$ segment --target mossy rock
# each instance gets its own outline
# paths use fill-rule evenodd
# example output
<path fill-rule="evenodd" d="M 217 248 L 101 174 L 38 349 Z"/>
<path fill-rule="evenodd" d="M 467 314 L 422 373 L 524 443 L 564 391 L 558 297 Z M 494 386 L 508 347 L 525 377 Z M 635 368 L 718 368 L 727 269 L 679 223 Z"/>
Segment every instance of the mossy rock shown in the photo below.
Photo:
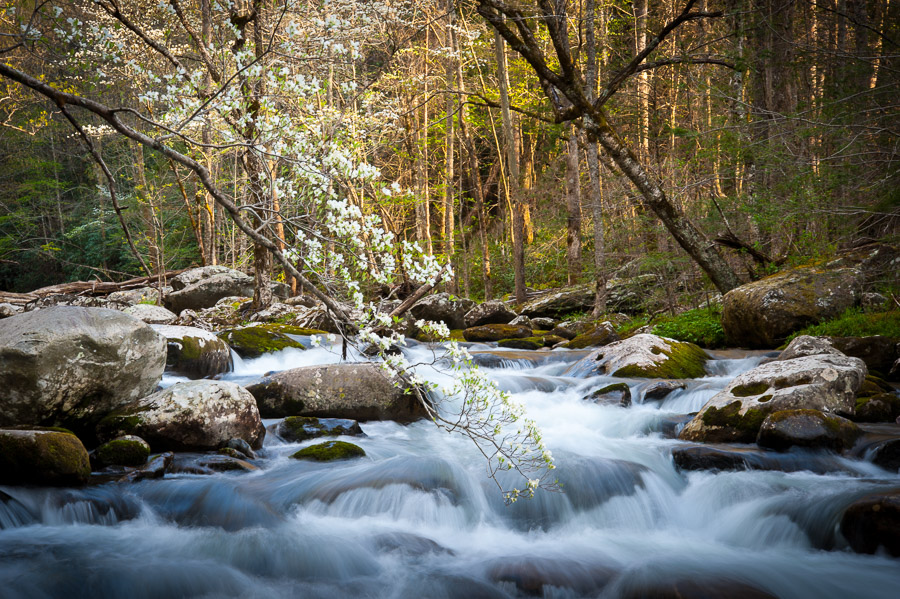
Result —
<path fill-rule="evenodd" d="M 776 411 L 768 415 L 761 425 L 757 439 L 757 444 L 762 447 L 783 451 L 792 447 L 825 448 L 840 452 L 850 448 L 862 433 L 856 425 L 848 420 L 837 416 L 826 414 L 817 410 L 798 409 Z"/>
<path fill-rule="evenodd" d="M 218 333 L 219 337 L 224 340 L 243 358 L 255 358 L 267 353 L 278 351 L 289 348 L 305 349 L 304 345 L 290 336 L 328 335 L 326 332 L 313 329 L 307 329 L 289 325 L 268 323 L 230 329 Z"/>
<path fill-rule="evenodd" d="M 701 416 L 704 426 L 713 428 L 705 430 L 703 439 L 684 439 L 688 440 L 701 440 L 707 442 L 726 442 L 751 443 L 755 441 L 762 423 L 771 411 L 765 409 L 751 408 L 741 415 L 740 411 L 743 404 L 739 401 L 734 401 L 721 408 L 710 406 Z"/>
<path fill-rule="evenodd" d="M 881 393 L 870 396 L 864 397 L 858 397 L 856 402 L 853 420 L 857 422 L 895 422 L 900 415 L 900 397 L 892 393 Z"/>
<path fill-rule="evenodd" d="M 285 417 L 275 428 L 275 433 L 285 441 L 294 442 L 301 442 L 313 438 L 329 436 L 360 436 L 364 434 L 357 421 L 349 419 L 341 419 L 293 416 Z"/>
<path fill-rule="evenodd" d="M 91 471 L 88 452 L 77 437 L 69 433 L 47 430 L 22 430 L 0 429 L 0 484 L 18 485 L 25 484 L 64 486 L 74 486 L 86 483 Z"/>
<path fill-rule="evenodd" d="M 653 353 L 664 355 L 669 359 L 650 365 L 643 365 L 633 364 L 625 366 L 615 371 L 612 376 L 627 378 L 650 378 L 677 379 L 700 378 L 706 375 L 705 365 L 709 358 L 705 351 L 698 346 L 691 343 L 671 341 L 668 349 L 661 347 L 655 347 Z"/>
<path fill-rule="evenodd" d="M 322 462 L 348 459 L 366 456 L 365 450 L 356 445 L 342 441 L 330 441 L 310 446 L 300 450 L 291 455 L 291 458 L 296 459 L 318 461 Z"/>
<path fill-rule="evenodd" d="M 425 342 L 458 341 L 457 342 L 465 341 L 463 333 L 463 329 L 452 329 L 448 338 L 444 339 L 439 338 L 434 335 L 421 330 L 416 333 L 415 337 L 416 341 Z"/>
<path fill-rule="evenodd" d="M 868 374 L 858 390 L 855 397 L 860 398 L 870 397 L 884 393 L 893 393 L 893 388 L 880 378 L 871 374 Z"/>
<path fill-rule="evenodd" d="M 150 446 L 140 437 L 130 435 L 121 437 L 105 443 L 97 448 L 94 453 L 94 457 L 101 465 L 140 466 L 146 462 L 150 454 Z"/>
<path fill-rule="evenodd" d="M 526 337 L 528 338 L 508 339 L 502 339 L 498 341 L 498 346 L 502 347 L 525 350 L 536 350 L 544 347 L 544 337 Z"/>
<path fill-rule="evenodd" d="M 495 324 L 490 324 L 464 329 L 463 334 L 466 341 L 473 342 L 482 342 L 499 341 L 505 339 L 523 339 L 533 336 L 531 328 L 523 325 Z"/>
<path fill-rule="evenodd" d="M 619 405 L 623 407 L 627 407 L 631 405 L 632 399 L 630 387 L 625 383 L 620 382 L 607 385 L 595 391 L 583 399 L 587 401 L 603 405 Z"/>
<path fill-rule="evenodd" d="M 583 349 L 588 347 L 601 346 L 620 340 L 620 338 L 610 323 L 603 323 L 585 333 L 578 335 L 570 341 L 567 342 L 563 347 L 570 349 Z"/>

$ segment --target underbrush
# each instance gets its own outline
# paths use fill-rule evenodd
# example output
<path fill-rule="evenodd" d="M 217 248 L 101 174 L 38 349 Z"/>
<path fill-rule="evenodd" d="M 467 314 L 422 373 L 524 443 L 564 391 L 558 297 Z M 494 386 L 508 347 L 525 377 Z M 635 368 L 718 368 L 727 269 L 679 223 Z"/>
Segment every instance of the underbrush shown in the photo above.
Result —
<path fill-rule="evenodd" d="M 817 324 L 811 325 L 792 334 L 787 341 L 801 335 L 841 337 L 860 337 L 877 335 L 900 338 L 900 310 L 895 310 L 879 312 L 866 311 L 861 308 L 850 308 L 836 318 Z"/>
<path fill-rule="evenodd" d="M 721 308 L 715 307 L 693 309 L 674 316 L 663 317 L 654 324 L 651 332 L 656 335 L 693 343 L 702 347 L 711 349 L 725 347 L 725 336 L 721 322 Z"/>

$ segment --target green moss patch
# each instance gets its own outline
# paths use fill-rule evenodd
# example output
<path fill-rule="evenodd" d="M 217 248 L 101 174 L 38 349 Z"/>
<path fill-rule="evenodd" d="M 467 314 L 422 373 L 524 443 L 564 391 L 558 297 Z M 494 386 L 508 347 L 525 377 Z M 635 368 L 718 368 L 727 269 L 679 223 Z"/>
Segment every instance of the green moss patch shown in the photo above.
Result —
<path fill-rule="evenodd" d="M 789 342 L 794 338 L 801 335 L 839 337 L 864 337 L 878 335 L 886 337 L 900 337 L 900 310 L 896 310 L 880 312 L 869 312 L 859 308 L 855 307 L 847 310 L 839 316 L 821 323 L 809 326 L 792 334 L 787 340 Z"/>
<path fill-rule="evenodd" d="M 326 332 L 287 325 L 272 323 L 225 330 L 217 334 L 225 341 L 240 355 L 245 358 L 251 358 L 258 357 L 264 354 L 290 348 L 305 349 L 304 345 L 290 336 L 306 336 L 314 334 L 326 335 Z"/>
<path fill-rule="evenodd" d="M 762 382 L 743 385 L 739 385 L 731 389 L 731 394 L 737 397 L 747 397 L 760 395 L 766 391 L 769 387 L 768 383 Z"/>
<path fill-rule="evenodd" d="M 612 342 L 619 340 L 619 336 L 608 328 L 603 326 L 597 326 L 587 332 L 577 336 L 563 346 L 570 349 L 581 349 L 590 347 L 606 345 Z"/>
<path fill-rule="evenodd" d="M 739 413 L 742 407 L 741 401 L 734 401 L 721 408 L 711 407 L 706 410 L 701 417 L 704 424 L 708 426 L 726 428 L 731 429 L 735 433 L 733 437 L 736 442 L 751 442 L 755 439 L 761 425 L 771 410 L 749 408 L 744 414 Z"/>
<path fill-rule="evenodd" d="M 356 445 L 342 441 L 329 441 L 327 442 L 318 444 L 307 447 L 298 451 L 290 456 L 295 459 L 318 461 L 330 461 L 348 459 L 366 456 L 364 450 Z"/>
<path fill-rule="evenodd" d="M 721 322 L 721 307 L 713 307 L 690 310 L 675 316 L 664 317 L 654 325 L 651 331 L 654 334 L 678 340 L 692 343 L 707 348 L 721 348 L 726 346 L 725 334 Z"/>
<path fill-rule="evenodd" d="M 79 485 L 86 483 L 91 473 L 88 453 L 78 438 L 71 434 L 52 431 L 42 431 L 29 434 L 27 431 L 6 431 L 0 430 L 0 484 Z"/>
<path fill-rule="evenodd" d="M 660 348 L 653 348 L 659 350 L 659 355 L 664 355 L 667 359 L 661 362 L 646 366 L 634 365 L 625 366 L 614 372 L 613 376 L 625 378 L 651 378 L 678 379 L 699 378 L 706 375 L 705 366 L 708 356 L 701 348 L 691 343 L 679 342 L 671 342 L 670 349 Z"/>
<path fill-rule="evenodd" d="M 116 439 L 103 444 L 95 450 L 95 454 L 98 460 L 105 465 L 139 466 L 144 464 L 149 456 L 150 452 L 149 446 L 145 443 L 137 439 Z"/>
<path fill-rule="evenodd" d="M 519 339 L 533 336 L 530 327 L 524 326 L 504 324 L 490 324 L 481 326 L 467 328 L 463 332 L 465 340 L 471 342 L 482 342 L 497 341 L 507 339 Z"/>
<path fill-rule="evenodd" d="M 528 338 L 512 339 L 502 339 L 498 342 L 498 346 L 502 347 L 526 350 L 536 350 L 544 347 L 544 341 L 543 337 L 526 337 Z"/>

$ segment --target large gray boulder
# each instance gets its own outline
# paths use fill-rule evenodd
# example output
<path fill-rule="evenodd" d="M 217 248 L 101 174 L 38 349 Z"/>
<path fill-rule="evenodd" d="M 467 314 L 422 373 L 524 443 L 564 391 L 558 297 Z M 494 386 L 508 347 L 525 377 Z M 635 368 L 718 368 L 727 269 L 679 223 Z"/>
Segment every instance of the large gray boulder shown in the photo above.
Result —
<path fill-rule="evenodd" d="M 603 375 L 631 378 L 653 378 L 672 379 L 697 378 L 705 375 L 705 364 L 708 359 L 707 354 L 696 345 L 650 334 L 639 334 L 626 339 L 608 344 L 592 352 L 571 366 L 566 375 L 584 377 Z"/>
<path fill-rule="evenodd" d="M 517 314 L 513 311 L 503 302 L 499 300 L 490 300 L 474 307 L 465 314 L 464 319 L 465 328 L 480 326 L 491 324 L 507 324 L 516 318 Z"/>
<path fill-rule="evenodd" d="M 571 313 L 588 311 L 593 307 L 595 293 L 593 285 L 580 285 L 550 291 L 528 301 L 522 306 L 521 313 L 529 317 L 538 317 L 559 318 Z"/>
<path fill-rule="evenodd" d="M 310 416 L 359 420 L 392 420 L 400 422 L 408 422 L 427 417 L 428 413 L 414 392 L 405 392 L 409 385 L 401 381 L 399 388 L 378 365 L 369 363 L 346 363 L 296 368 L 273 374 L 246 388 L 256 399 L 263 418 L 275 418 L 289 416 Z"/>
<path fill-rule="evenodd" d="M 855 395 L 865 379 L 868 370 L 862 360 L 842 355 L 825 353 L 814 355 L 805 355 L 785 360 L 779 360 L 759 366 L 736 377 L 724 390 L 712 397 L 678 435 L 682 440 L 706 442 L 754 442 L 765 419 L 771 413 L 784 410 L 816 410 L 827 414 L 852 415 L 856 402 Z"/>
<path fill-rule="evenodd" d="M 134 305 L 145 303 L 148 305 L 158 303 L 160 299 L 160 290 L 150 287 L 139 288 L 113 292 L 107 296 L 107 300 Z M 167 287 L 163 292 L 171 292 L 173 288 Z"/>
<path fill-rule="evenodd" d="M 785 410 L 770 413 L 761 425 L 756 442 L 761 447 L 782 451 L 792 447 L 823 448 L 839 452 L 849 449 L 862 434 L 858 426 L 852 422 L 839 416 L 826 414 L 816 410 L 802 409 L 800 410 Z"/>
<path fill-rule="evenodd" d="M 177 319 L 177 315 L 165 308 L 161 306 L 150 304 L 135 304 L 122 311 L 148 324 L 170 324 Z"/>
<path fill-rule="evenodd" d="M 829 270 L 813 267 L 806 267 L 787 271 L 736 288 L 726 294 L 723 301 L 722 324 L 729 343 L 750 348 L 776 348 L 790 333 L 806 326 L 837 316 L 857 303 L 860 297 L 864 276 L 857 268 L 842 268 Z"/>
<path fill-rule="evenodd" d="M 0 429 L 0 485 L 16 485 L 27 484 L 72 486 L 86 483 L 91 473 L 88 453 L 78 438 L 71 433 L 51 430 L 16 430 Z"/>
<path fill-rule="evenodd" d="M 466 327 L 465 322 L 466 313 L 475 307 L 475 302 L 467 298 L 461 298 L 445 293 L 437 293 L 425 297 L 420 300 L 411 308 L 410 312 L 414 318 L 437 322 L 443 321 L 450 329 L 461 329 Z"/>
<path fill-rule="evenodd" d="M 219 299 L 230 296 L 252 296 L 254 289 L 254 281 L 253 277 L 226 267 L 211 266 L 190 270 L 172 279 L 171 284 L 174 291 L 165 297 L 165 306 L 177 314 L 186 309 L 198 310 L 214 306 Z"/>
<path fill-rule="evenodd" d="M 136 435 L 148 442 L 154 451 L 172 451 L 213 450 L 225 445 L 231 438 L 243 439 L 255 449 L 261 447 L 265 432 L 255 400 L 249 392 L 235 383 L 224 381 L 199 380 L 179 383 L 137 401 L 107 416 L 98 426 L 98 436 L 104 440 L 126 435 Z"/>
<path fill-rule="evenodd" d="M 209 331 L 194 327 L 166 325 L 151 325 L 155 330 L 166 339 L 167 351 L 166 365 L 170 370 L 188 377 L 208 377 L 227 372 L 233 368 L 233 361 L 230 347 L 225 341 Z"/>
<path fill-rule="evenodd" d="M 151 393 L 160 381 L 165 366 L 166 354 L 165 339 L 148 325 L 122 312 L 102 308 L 53 307 L 0 319 L 0 411 L 0 425 L 36 424 L 61 425 L 79 431 L 90 427 L 112 410 Z"/>

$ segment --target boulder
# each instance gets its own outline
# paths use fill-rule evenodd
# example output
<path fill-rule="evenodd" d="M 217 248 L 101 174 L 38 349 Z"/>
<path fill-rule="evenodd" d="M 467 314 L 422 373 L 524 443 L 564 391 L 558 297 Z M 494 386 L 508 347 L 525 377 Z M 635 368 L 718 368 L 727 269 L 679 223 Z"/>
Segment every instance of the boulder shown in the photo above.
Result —
<path fill-rule="evenodd" d="M 581 349 L 590 347 L 604 346 L 621 339 L 614 329 L 616 328 L 610 322 L 606 321 L 594 326 L 585 332 L 581 333 L 562 346 L 569 349 Z"/>
<path fill-rule="evenodd" d="M 166 339 L 167 349 L 166 365 L 170 370 L 189 377 L 208 377 L 227 372 L 232 369 L 233 361 L 228 344 L 211 332 L 194 327 L 166 325 L 152 325 L 155 330 Z"/>
<path fill-rule="evenodd" d="M 564 338 L 553 335 L 542 335 L 523 338 L 502 339 L 498 341 L 498 346 L 508 348 L 528 350 L 536 350 L 545 347 L 552 347 L 565 342 Z"/>
<path fill-rule="evenodd" d="M 505 303 L 499 300 L 490 300 L 474 307 L 465 314 L 464 319 L 465 328 L 478 327 L 478 326 L 494 324 L 507 324 L 511 321 L 516 318 L 517 314 L 510 309 Z"/>
<path fill-rule="evenodd" d="M 300 460 L 323 461 L 333 461 L 367 456 L 365 451 L 357 445 L 342 441 L 328 441 L 326 442 L 310 446 L 296 452 L 289 457 Z"/>
<path fill-rule="evenodd" d="M 168 472 L 172 465 L 174 460 L 174 454 L 171 452 L 164 453 L 152 456 L 144 465 L 127 473 L 125 476 L 121 477 L 120 482 L 137 482 L 143 480 L 149 480 L 162 478 Z"/>
<path fill-rule="evenodd" d="M 300 442 L 314 438 L 330 436 L 365 436 L 357 421 L 348 419 L 322 418 L 295 416 L 290 416 L 285 418 L 275 426 L 274 433 L 283 440 L 290 442 Z"/>
<path fill-rule="evenodd" d="M 864 276 L 857 268 L 842 268 L 830 270 L 814 267 L 806 267 L 787 271 L 736 288 L 726 294 L 723 301 L 722 324 L 729 343 L 750 348 L 770 348 L 778 346 L 790 333 L 806 326 L 837 316 L 859 301 Z"/>
<path fill-rule="evenodd" d="M 301 328 L 325 331 L 332 333 L 339 334 L 340 330 L 334 321 L 334 319 L 326 309 L 321 307 L 305 308 L 298 306 L 294 308 L 294 315 L 290 320 L 290 324 Z"/>
<path fill-rule="evenodd" d="M 498 341 L 502 339 L 523 339 L 532 336 L 532 331 L 530 327 L 509 325 L 507 324 L 489 324 L 485 325 L 471 327 L 464 330 L 463 335 L 465 340 L 471 342 L 483 342 Z"/>
<path fill-rule="evenodd" d="M 578 336 L 587 333 L 595 328 L 595 326 L 592 322 L 586 321 L 570 321 L 557 324 L 550 332 L 551 334 L 559 336 L 569 340 L 573 340 Z"/>
<path fill-rule="evenodd" d="M 150 447 L 148 443 L 139 437 L 132 435 L 125 435 L 102 444 L 93 453 L 93 459 L 100 467 L 113 465 L 124 466 L 140 466 L 145 464 L 150 454 Z"/>
<path fill-rule="evenodd" d="M 557 320 L 552 318 L 542 317 L 529 318 L 533 329 L 538 330 L 544 330 L 548 331 L 554 328 L 557 324 Z"/>
<path fill-rule="evenodd" d="M 402 381 L 396 386 L 378 365 L 370 363 L 344 363 L 296 368 L 272 374 L 247 387 L 256 400 L 263 418 L 278 418 L 288 416 L 311 416 L 331 418 L 345 418 L 364 421 L 369 420 L 392 420 L 400 422 L 408 422 L 428 417 L 428 413 L 414 392 L 405 392 L 409 385 Z"/>
<path fill-rule="evenodd" d="M 521 313 L 529 317 L 559 318 L 572 313 L 589 311 L 593 308 L 595 292 L 593 285 L 582 285 L 549 291 L 534 299 L 528 301 L 521 307 Z"/>
<path fill-rule="evenodd" d="M 851 504 L 843 514 L 839 529 L 855 552 L 872 554 L 882 547 L 892 556 L 900 557 L 900 489 L 889 492 L 873 494 L 864 497 Z"/>
<path fill-rule="evenodd" d="M 126 434 L 139 436 L 147 441 L 155 451 L 215 450 L 233 438 L 243 439 L 254 448 L 261 447 L 265 432 L 254 397 L 246 390 L 233 382 L 201 380 L 178 383 L 122 408 L 103 419 L 98 426 L 98 437 L 106 439 Z"/>
<path fill-rule="evenodd" d="M 750 443 L 755 441 L 761 425 L 770 413 L 783 410 L 809 409 L 834 414 L 852 414 L 855 404 L 855 395 L 867 373 L 865 365 L 861 360 L 841 355 L 820 354 L 770 362 L 739 375 L 722 391 L 711 398 L 681 432 L 679 439 L 704 442 L 735 442 Z"/>
<path fill-rule="evenodd" d="M 696 345 L 648 334 L 639 334 L 624 340 L 614 342 L 590 353 L 569 368 L 567 375 L 585 377 L 603 375 L 630 378 L 660 378 L 667 379 L 698 378 L 706 375 L 705 364 L 708 359 L 707 354 Z"/>
<path fill-rule="evenodd" d="M 803 335 L 795 338 L 776 359 L 783 361 L 805 356 L 828 354 L 833 355 L 845 355 L 832 344 L 829 338 L 823 337 L 816 337 Z"/>
<path fill-rule="evenodd" d="M 862 397 L 857 397 L 854 415 L 852 419 L 856 422 L 895 422 L 900 416 L 900 397 L 892 393 L 878 393 L 878 394 Z"/>
<path fill-rule="evenodd" d="M 832 345 L 846 355 L 862 359 L 870 370 L 876 371 L 888 376 L 895 361 L 900 360 L 900 338 L 876 335 L 865 337 L 827 337 Z"/>
<path fill-rule="evenodd" d="M 171 324 L 177 319 L 177 315 L 164 307 L 151 304 L 142 304 L 138 303 L 128 307 L 122 311 L 148 324 Z"/>
<path fill-rule="evenodd" d="M 877 444 L 871 454 L 873 463 L 885 469 L 897 473 L 900 469 L 900 438 L 891 438 Z"/>
<path fill-rule="evenodd" d="M 438 322 L 444 322 L 451 329 L 460 329 L 465 328 L 465 315 L 475 307 L 475 302 L 466 298 L 460 298 L 447 293 L 436 293 L 425 297 L 418 301 L 410 310 L 410 314 L 416 319 Z"/>
<path fill-rule="evenodd" d="M 691 471 L 702 470 L 724 471 L 745 470 L 751 468 L 741 452 L 723 448 L 700 446 L 687 446 L 685 447 L 676 447 L 672 452 L 673 461 L 678 469 Z"/>
<path fill-rule="evenodd" d="M 96 308 L 54 307 L 17 315 L 0 321 L 0 417 L 0 425 L 35 424 L 57 424 L 79 431 L 92 430 L 94 424 L 111 411 L 152 392 L 160 381 L 165 365 L 165 339 L 148 325 L 120 311 Z"/>
<path fill-rule="evenodd" d="M 218 333 L 218 337 L 222 339 L 243 358 L 254 358 L 270 352 L 279 351 L 287 348 L 306 349 L 298 338 L 313 335 L 325 335 L 325 331 L 310 329 L 304 329 L 296 326 L 276 324 L 262 324 L 229 329 Z"/>
<path fill-rule="evenodd" d="M 165 299 L 165 306 L 177 314 L 186 309 L 198 310 L 214 306 L 219 299 L 229 296 L 252 296 L 254 289 L 254 279 L 248 275 L 229 268 L 217 266 L 210 266 L 190 270 L 172 279 L 171 284 L 175 291 L 167 295 Z"/>
<path fill-rule="evenodd" d="M 607 310 L 633 315 L 645 311 L 648 307 L 648 300 L 652 295 L 654 290 L 658 289 L 660 285 L 660 280 L 658 276 L 653 274 L 648 274 L 622 279 L 615 278 L 608 281 L 606 286 L 607 296 Z"/>
<path fill-rule="evenodd" d="M 841 452 L 851 447 L 861 434 L 859 428 L 850 421 L 835 415 L 828 415 L 816 410 L 801 409 L 797 410 L 785 410 L 770 413 L 762 423 L 757 438 L 757 444 L 761 447 L 782 451 L 795 447 L 820 448 L 830 449 L 837 452 Z"/>
<path fill-rule="evenodd" d="M 88 453 L 78 438 L 69 432 L 49 430 L 18 430 L 0 429 L 0 485 L 18 485 L 25 484 L 67 486 L 82 485 L 89 479 L 91 471 Z"/>
<path fill-rule="evenodd" d="M 632 402 L 632 397 L 630 387 L 624 383 L 613 383 L 596 390 L 583 399 L 600 405 L 618 405 L 624 407 L 630 406 Z"/>
<path fill-rule="evenodd" d="M 141 287 L 141 288 L 118 291 L 111 293 L 107 296 L 107 300 L 133 305 L 144 303 L 148 305 L 158 304 L 160 298 L 160 294 L 159 290 L 151 287 Z M 171 292 L 173 288 L 164 288 L 164 292 Z"/>
<path fill-rule="evenodd" d="M 524 315 L 520 315 L 515 318 L 507 324 L 518 326 L 526 326 L 534 330 L 536 329 L 532 321 L 529 317 Z"/>

